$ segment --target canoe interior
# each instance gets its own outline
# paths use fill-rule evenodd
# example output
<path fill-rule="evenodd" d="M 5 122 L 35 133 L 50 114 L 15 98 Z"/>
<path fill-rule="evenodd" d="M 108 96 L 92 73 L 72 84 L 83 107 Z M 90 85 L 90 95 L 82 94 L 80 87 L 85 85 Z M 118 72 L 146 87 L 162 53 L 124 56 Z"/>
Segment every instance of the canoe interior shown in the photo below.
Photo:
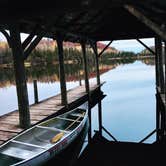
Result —
<path fill-rule="evenodd" d="M 52 147 L 53 145 L 50 141 L 53 137 L 62 132 L 64 133 L 63 137 L 67 136 L 66 135 L 71 133 L 80 123 L 83 118 L 84 118 L 86 110 L 82 109 L 77 109 L 75 110 L 56 117 L 40 124 L 24 132 L 0 148 L 0 165 L 4 165 L 5 166 L 20 162 L 20 161 L 32 158 L 32 157 L 37 155 Z"/>
<path fill-rule="evenodd" d="M 24 159 L 21 159 L 13 157 L 0 153 L 0 165 L 3 166 L 11 165 L 19 162 L 23 160 Z"/>

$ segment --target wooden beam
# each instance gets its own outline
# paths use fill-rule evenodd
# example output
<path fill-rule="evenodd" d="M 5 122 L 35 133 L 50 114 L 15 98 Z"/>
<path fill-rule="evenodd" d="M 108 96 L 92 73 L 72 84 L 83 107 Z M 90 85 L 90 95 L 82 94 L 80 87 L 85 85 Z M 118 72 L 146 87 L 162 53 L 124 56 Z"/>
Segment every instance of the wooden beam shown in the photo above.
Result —
<path fill-rule="evenodd" d="M 83 56 L 84 68 L 85 83 L 86 92 L 89 93 L 89 84 L 88 71 L 87 63 L 86 50 L 86 46 L 84 42 L 81 43 L 81 44 Z"/>
<path fill-rule="evenodd" d="M 24 41 L 23 40 L 22 46 L 23 50 L 30 44 L 32 40 L 35 36 L 39 27 L 37 25 L 34 29 Z"/>
<path fill-rule="evenodd" d="M 158 40 L 159 39 L 155 38 L 155 53 L 156 51 L 155 58 L 155 68 L 156 82 L 156 86 L 159 87 L 159 67 L 158 64 L 159 66 L 158 61 L 159 61 L 158 58 Z"/>
<path fill-rule="evenodd" d="M 0 27 L 0 32 L 2 32 L 2 33 L 5 37 L 7 41 L 10 48 L 11 48 L 11 41 L 10 36 L 6 30 Z"/>
<path fill-rule="evenodd" d="M 17 96 L 18 100 L 19 118 L 20 127 L 25 128 L 31 127 L 30 126 L 30 120 L 29 105 L 28 94 L 26 80 L 26 75 L 24 63 L 22 46 L 21 43 L 21 39 L 20 35 L 19 28 L 17 25 L 14 25 L 10 26 L 10 33 L 12 50 L 14 63 L 14 69 L 16 82 Z"/>
<path fill-rule="evenodd" d="M 91 142 L 92 134 L 91 136 L 92 132 L 91 117 L 91 104 L 90 106 L 91 100 L 90 89 L 89 84 L 88 71 L 88 67 L 86 53 L 86 46 L 85 41 L 82 41 L 81 44 L 83 56 L 84 68 L 85 84 L 86 92 L 88 95 L 88 111 L 89 123 L 88 138 L 89 143 Z"/>
<path fill-rule="evenodd" d="M 139 142 L 139 143 L 143 143 L 145 141 L 155 133 L 156 133 L 157 130 L 156 129 L 154 130 L 143 139 L 140 141 Z"/>
<path fill-rule="evenodd" d="M 139 43 L 143 45 L 146 49 L 154 55 L 157 54 L 155 52 L 144 43 L 139 39 L 136 39 Z"/>
<path fill-rule="evenodd" d="M 30 35 L 24 40 L 22 44 L 22 48 L 23 50 L 29 45 L 33 38 L 34 38 L 35 34 L 31 33 L 32 34 L 28 34 Z"/>
<path fill-rule="evenodd" d="M 67 102 L 68 104 L 67 99 L 66 84 L 65 72 L 64 65 L 64 61 L 63 46 L 63 40 L 61 36 L 59 35 L 58 34 L 56 39 L 57 43 L 58 52 L 59 64 L 59 73 L 60 79 L 61 95 L 61 104 L 67 106 Z"/>
<path fill-rule="evenodd" d="M 157 54 L 158 58 L 158 62 L 159 72 L 160 77 L 159 75 L 160 90 L 160 93 L 164 93 L 164 88 L 166 85 L 164 83 L 164 74 L 163 65 L 164 65 L 162 53 L 163 53 L 162 48 L 162 42 L 159 38 L 159 47 L 158 56 Z"/>
<path fill-rule="evenodd" d="M 33 80 L 34 92 L 34 99 L 36 105 L 39 101 L 38 98 L 38 93 L 37 80 Z"/>
<path fill-rule="evenodd" d="M 111 44 L 113 41 L 112 39 L 106 46 L 98 55 L 100 57 Z"/>
<path fill-rule="evenodd" d="M 157 54 L 156 55 L 156 82 L 158 87 L 160 87 L 160 93 L 164 93 L 165 84 L 164 83 L 164 76 L 163 65 L 164 65 L 162 53 L 162 41 L 158 38 L 156 38 L 155 41 Z"/>
<path fill-rule="evenodd" d="M 166 31 L 160 26 L 152 21 L 137 9 L 133 6 L 129 5 L 124 5 L 124 7 L 127 11 L 133 15 L 148 27 L 164 40 L 166 41 Z"/>
<path fill-rule="evenodd" d="M 93 43 L 94 42 L 90 41 L 90 44 L 94 52 L 95 56 L 96 64 L 95 62 L 96 68 L 96 74 L 97 72 L 96 76 L 97 80 L 97 85 L 100 85 L 100 76 L 99 65 L 99 61 L 98 56 L 99 58 L 97 48 L 97 42 Z"/>
<path fill-rule="evenodd" d="M 40 41 L 42 39 L 43 35 L 40 35 L 36 37 L 29 46 L 24 52 L 24 60 L 26 60 L 30 54 Z"/>

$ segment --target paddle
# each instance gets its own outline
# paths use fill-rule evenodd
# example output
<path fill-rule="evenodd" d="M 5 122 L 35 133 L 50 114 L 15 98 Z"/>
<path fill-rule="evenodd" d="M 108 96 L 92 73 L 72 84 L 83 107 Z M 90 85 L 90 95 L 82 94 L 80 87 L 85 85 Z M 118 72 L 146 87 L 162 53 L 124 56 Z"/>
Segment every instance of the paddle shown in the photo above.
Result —
<path fill-rule="evenodd" d="M 57 142 L 58 141 L 63 137 L 65 133 L 63 132 L 61 132 L 59 133 L 53 137 L 50 141 L 52 144 Z M 71 126 L 79 120 L 82 116 L 80 116 L 74 121 L 66 128 L 63 130 L 68 130 Z M 83 117 L 84 115 L 86 113 L 83 113 Z"/>

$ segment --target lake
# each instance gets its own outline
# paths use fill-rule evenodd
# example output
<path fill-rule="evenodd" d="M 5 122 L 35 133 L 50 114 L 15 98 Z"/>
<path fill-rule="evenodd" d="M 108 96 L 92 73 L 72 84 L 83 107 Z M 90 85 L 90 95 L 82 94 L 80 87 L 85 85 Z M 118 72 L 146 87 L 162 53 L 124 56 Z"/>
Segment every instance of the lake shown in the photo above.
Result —
<path fill-rule="evenodd" d="M 100 65 L 101 73 L 101 80 L 107 82 L 103 85 L 102 90 L 107 96 L 103 99 L 102 104 L 103 126 L 119 141 L 129 141 L 138 142 L 155 129 L 156 124 L 155 111 L 156 106 L 155 99 L 155 68 L 153 62 L 148 60 L 141 61 L 137 60 L 130 63 L 116 63 L 112 62 Z M 34 103 L 33 85 L 32 82 L 34 78 L 38 80 L 39 101 L 44 99 L 60 93 L 60 86 L 58 76 L 58 72 L 55 68 L 48 70 L 44 68 L 33 74 L 30 69 L 27 70 L 28 80 L 28 90 L 29 100 L 30 104 Z M 0 116 L 9 112 L 13 110 L 17 109 L 17 102 L 16 91 L 14 81 L 14 77 L 11 69 L 3 69 L 0 73 L 0 103 L 1 101 L 0 110 Z M 67 81 L 67 89 L 73 88 L 79 85 L 79 79 L 77 78 L 83 79 L 83 75 L 81 73 L 79 68 L 79 71 L 68 72 Z M 93 130 L 98 128 L 97 106 L 92 109 L 92 126 Z M 94 78 L 94 72 L 95 71 L 91 70 L 91 74 L 90 82 L 95 83 L 97 78 Z M 155 134 L 145 142 L 150 143 L 155 142 Z M 104 135 L 107 139 L 112 140 L 107 134 L 103 132 Z M 71 65 L 67 67 L 69 67 L 76 68 Z M 71 72 L 75 72 L 72 76 Z"/>

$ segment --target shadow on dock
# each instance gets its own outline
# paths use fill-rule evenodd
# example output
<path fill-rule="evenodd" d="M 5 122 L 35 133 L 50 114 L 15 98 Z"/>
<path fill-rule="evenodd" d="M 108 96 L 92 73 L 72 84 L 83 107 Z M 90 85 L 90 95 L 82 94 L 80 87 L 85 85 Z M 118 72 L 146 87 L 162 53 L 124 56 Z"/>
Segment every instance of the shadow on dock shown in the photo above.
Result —
<path fill-rule="evenodd" d="M 164 153 L 165 145 L 157 144 L 158 143 L 150 144 L 131 143 L 129 142 L 117 142 L 109 141 L 102 136 L 97 132 L 93 138 L 91 143 L 87 146 L 77 162 L 75 166 L 81 166 L 92 165 L 97 166 L 95 165 L 106 166 L 149 166 L 162 166 L 165 161 L 165 155 Z"/>

